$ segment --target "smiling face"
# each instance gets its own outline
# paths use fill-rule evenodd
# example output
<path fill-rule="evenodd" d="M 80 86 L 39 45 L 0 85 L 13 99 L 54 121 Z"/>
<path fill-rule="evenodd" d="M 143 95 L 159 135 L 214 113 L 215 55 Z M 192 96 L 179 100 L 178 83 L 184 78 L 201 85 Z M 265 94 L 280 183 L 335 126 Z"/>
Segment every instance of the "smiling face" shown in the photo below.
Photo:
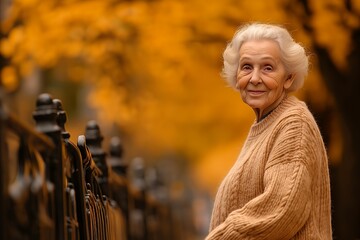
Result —
<path fill-rule="evenodd" d="M 290 75 L 286 70 L 284 65 L 281 60 L 279 45 L 275 41 L 269 40 L 251 40 L 243 43 L 240 49 L 240 54 L 239 65 L 237 73 L 237 83 L 236 85 L 240 92 L 243 101 L 256 111 L 258 121 L 277 106 L 286 95 L 286 91 L 291 85 L 293 81 L 293 75 Z"/>

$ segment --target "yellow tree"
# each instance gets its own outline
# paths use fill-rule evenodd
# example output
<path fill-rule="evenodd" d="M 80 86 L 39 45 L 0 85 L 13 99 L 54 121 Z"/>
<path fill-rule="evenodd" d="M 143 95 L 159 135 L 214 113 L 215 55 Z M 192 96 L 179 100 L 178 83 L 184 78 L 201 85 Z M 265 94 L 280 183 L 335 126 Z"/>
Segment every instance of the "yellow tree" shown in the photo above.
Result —
<path fill-rule="evenodd" d="M 14 0 L 7 10 L 2 25 L 1 53 L 6 59 L 6 67 L 1 68 L 2 84 L 14 89 L 33 69 L 41 69 L 43 81 L 75 81 L 89 91 L 85 94 L 86 104 L 94 108 L 98 119 L 106 132 L 111 133 L 113 124 L 118 126 L 126 138 L 128 157 L 140 154 L 149 159 L 157 159 L 166 152 L 180 154 L 192 164 L 197 180 L 214 190 L 235 159 L 254 116 L 250 109 L 242 103 L 237 93 L 226 86 L 220 75 L 222 64 L 221 53 L 238 26 L 249 21 L 261 21 L 281 24 L 288 28 L 296 38 L 309 48 L 315 43 L 326 48 L 334 65 L 344 69 L 346 58 L 344 54 L 351 51 L 348 47 L 352 41 L 348 29 L 331 24 L 337 21 L 337 12 L 322 6 L 328 1 L 303 1 L 275 0 L 244 1 L 228 0 L 219 1 L 191 0 L 124 1 L 68 0 L 60 1 Z M 314 66 L 305 87 L 299 96 L 308 99 L 318 111 L 329 102 L 333 101 L 332 96 L 323 88 L 320 75 L 326 71 L 319 72 L 314 57 Z M 332 2 L 346 14 L 344 18 L 354 30 L 357 23 L 347 4 Z M 338 158 L 340 147 L 336 145 L 330 145 L 331 159 Z M 74 137 L 83 130 L 71 126 L 71 117 L 68 127 L 75 132 Z M 345 1 L 350 3 L 354 13 L 359 10 L 354 1 Z M 301 29 L 304 23 L 313 28 L 310 33 Z M 342 33 L 334 36 L 329 34 L 327 26 L 331 26 L 331 33 L 337 31 Z M 334 37 L 342 44 L 330 45 Z M 290 11 L 295 13 L 300 18 L 288 16 Z M 330 136 L 336 136 L 337 132 L 332 131 Z M 50 78 L 46 77 L 46 72 L 51 72 Z"/>
<path fill-rule="evenodd" d="M 115 123 L 126 129 L 132 137 L 134 148 L 155 156 L 167 149 L 171 151 L 181 151 L 186 156 L 198 157 L 200 153 L 216 140 L 212 137 L 203 138 L 201 129 L 209 129 L 213 136 L 217 135 L 222 136 L 221 127 L 210 127 L 209 124 L 216 121 L 215 109 L 222 112 L 223 123 L 226 115 L 220 104 L 212 97 L 214 89 L 217 93 L 227 90 L 223 82 L 219 78 L 221 61 L 212 61 L 219 58 L 223 43 L 208 44 L 196 31 L 193 27 L 197 18 L 199 3 L 192 9 L 191 2 L 173 1 L 138 2 L 88 1 L 66 1 L 60 4 L 56 1 L 31 1 L 19 0 L 12 3 L 8 16 L 2 24 L 6 38 L 2 39 L 1 48 L 2 52 L 10 61 L 8 66 L 2 70 L 7 80 L 3 82 L 19 81 L 36 67 L 44 71 L 61 68 L 63 80 L 83 81 L 93 89 L 88 96 L 88 103 L 97 108 L 100 120 L 106 123 Z M 230 115 L 230 108 L 227 112 L 227 119 L 235 122 Z M 8 72 L 19 73 L 15 77 Z M 214 12 L 214 7 L 209 12 Z M 201 16 L 206 17 L 206 12 Z"/>
<path fill-rule="evenodd" d="M 282 23 L 286 17 L 286 12 L 282 11 L 283 1 L 258 1 L 254 2 L 229 0 L 208 2 L 203 0 L 189 1 L 84 1 L 70 0 L 59 3 L 58 1 L 16 0 L 9 8 L 6 19 L 2 24 L 3 32 L 6 36 L 1 43 L 1 51 L 9 60 L 9 65 L 1 71 L 9 83 L 22 79 L 35 68 L 40 68 L 44 72 L 54 69 L 60 69 L 61 77 L 60 81 L 70 80 L 84 83 L 91 90 L 86 96 L 88 104 L 97 110 L 99 120 L 106 126 L 118 125 L 129 137 L 131 152 L 143 154 L 155 159 L 165 151 L 181 153 L 185 157 L 199 162 L 197 174 L 200 175 L 204 172 L 213 172 L 214 185 L 219 181 L 235 157 L 253 117 L 251 111 L 242 104 L 236 92 L 229 89 L 220 77 L 222 51 L 236 29 L 242 22 L 255 20 Z M 228 146 L 230 155 L 217 161 L 215 156 L 224 154 L 223 146 Z M 222 166 L 219 171 L 214 171 L 220 162 Z M 60 78 L 52 74 L 52 78 Z"/>

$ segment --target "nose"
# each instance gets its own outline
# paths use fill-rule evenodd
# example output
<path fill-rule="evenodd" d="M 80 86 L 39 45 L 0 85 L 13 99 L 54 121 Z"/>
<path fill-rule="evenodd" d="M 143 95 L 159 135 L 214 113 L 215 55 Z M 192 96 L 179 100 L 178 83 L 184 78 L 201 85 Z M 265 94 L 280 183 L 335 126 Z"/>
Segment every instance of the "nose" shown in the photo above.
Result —
<path fill-rule="evenodd" d="M 261 81 L 260 73 L 259 70 L 255 69 L 254 69 L 251 75 L 250 80 L 249 82 L 255 85 L 259 84 Z"/>

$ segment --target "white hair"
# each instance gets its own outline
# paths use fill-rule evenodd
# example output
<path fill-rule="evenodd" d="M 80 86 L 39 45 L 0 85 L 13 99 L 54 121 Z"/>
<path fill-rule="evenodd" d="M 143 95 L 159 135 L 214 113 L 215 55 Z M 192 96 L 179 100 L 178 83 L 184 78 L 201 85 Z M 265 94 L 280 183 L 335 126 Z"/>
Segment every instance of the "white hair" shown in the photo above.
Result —
<path fill-rule="evenodd" d="M 222 75 L 231 87 L 235 88 L 240 55 L 239 52 L 243 43 L 250 40 L 257 40 L 268 39 L 277 42 L 280 48 L 280 56 L 287 72 L 294 75 L 294 82 L 288 90 L 290 92 L 298 90 L 303 86 L 304 80 L 308 72 L 309 61 L 304 48 L 300 44 L 295 42 L 288 31 L 284 28 L 276 25 L 256 23 L 250 23 L 238 29 L 230 43 L 227 46 L 223 54 L 224 65 L 222 71 Z"/>

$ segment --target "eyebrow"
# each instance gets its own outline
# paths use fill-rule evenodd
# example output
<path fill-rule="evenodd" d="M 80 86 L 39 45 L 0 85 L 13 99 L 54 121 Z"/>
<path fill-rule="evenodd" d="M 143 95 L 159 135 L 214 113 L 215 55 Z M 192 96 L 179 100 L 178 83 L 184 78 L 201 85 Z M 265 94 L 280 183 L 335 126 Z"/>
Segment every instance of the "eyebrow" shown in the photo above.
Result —
<path fill-rule="evenodd" d="M 260 60 L 270 60 L 276 62 L 276 61 L 273 57 L 269 56 L 263 56 L 265 57 L 261 57 Z M 239 60 L 240 61 L 252 60 L 252 58 L 247 56 L 243 56 L 245 57 L 240 57 Z"/>

